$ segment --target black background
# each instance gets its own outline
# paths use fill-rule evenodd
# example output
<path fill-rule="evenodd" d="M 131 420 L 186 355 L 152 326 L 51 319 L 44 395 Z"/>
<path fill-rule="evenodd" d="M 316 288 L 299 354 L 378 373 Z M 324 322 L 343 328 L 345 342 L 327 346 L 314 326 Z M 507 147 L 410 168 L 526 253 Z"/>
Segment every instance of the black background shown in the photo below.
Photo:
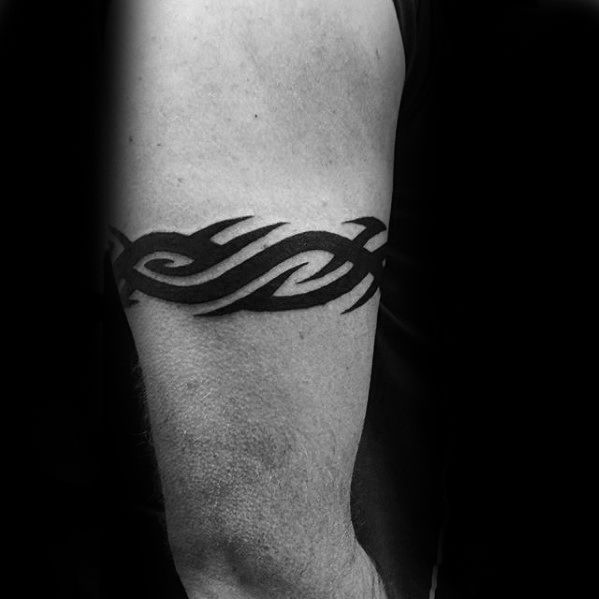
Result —
<path fill-rule="evenodd" d="M 582 442 L 588 434 L 582 409 L 593 400 L 586 383 L 591 370 L 589 295 L 595 273 L 591 259 L 597 189 L 597 80 L 598 16 L 590 3 L 476 2 L 438 1 L 435 15 L 441 24 L 435 93 L 436 119 L 423 172 L 431 173 L 421 214 L 430 223 L 429 246 L 437 265 L 440 314 L 438 326 L 450 427 L 446 493 L 447 519 L 437 598 L 482 598 L 526 595 L 541 596 L 542 582 L 557 584 L 557 575 L 566 570 L 567 554 L 577 559 L 579 546 L 564 534 L 582 524 L 574 519 L 580 494 Z M 13 555 L 25 571 L 20 596 L 175 598 L 181 592 L 165 552 L 160 506 L 142 411 L 135 399 L 132 358 L 114 297 L 102 285 L 101 217 L 106 207 L 100 193 L 98 140 L 104 111 L 103 34 L 106 2 L 21 2 L 0 2 L 0 67 L 2 104 L 4 271 L 7 364 L 6 403 L 35 408 L 33 414 L 4 422 L 19 437 L 5 461 L 19 463 L 12 486 L 24 511 Z"/>

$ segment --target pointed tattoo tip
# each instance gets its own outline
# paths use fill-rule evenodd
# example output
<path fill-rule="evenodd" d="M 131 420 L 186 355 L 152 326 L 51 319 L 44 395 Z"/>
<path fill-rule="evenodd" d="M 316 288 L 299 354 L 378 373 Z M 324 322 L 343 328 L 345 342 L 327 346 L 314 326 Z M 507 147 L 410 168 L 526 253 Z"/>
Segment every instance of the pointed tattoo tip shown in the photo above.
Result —
<path fill-rule="evenodd" d="M 229 219 L 222 221 L 220 223 L 216 223 L 224 227 L 225 228 L 233 225 L 250 219 L 254 217 L 250 215 L 246 216 L 243 216 Z"/>
<path fill-rule="evenodd" d="M 355 302 L 357 303 L 355 304 L 341 312 L 341 314 L 347 314 L 352 312 L 362 305 L 363 304 L 359 304 L 359 302 Z"/>
<path fill-rule="evenodd" d="M 342 311 L 341 314 L 347 314 L 352 312 L 359 307 L 362 298 L 361 298 L 355 302 L 348 308 Z"/>
<path fill-rule="evenodd" d="M 345 221 L 341 224 L 357 224 L 366 227 L 371 226 L 375 226 L 385 231 L 386 227 L 383 222 L 379 219 L 371 216 L 366 217 L 362 217 L 355 219 Z"/>
<path fill-rule="evenodd" d="M 374 217 L 362 217 L 354 219 L 351 220 L 343 221 L 342 224 L 364 224 L 364 223 L 369 221 L 369 220 Z"/>
<path fill-rule="evenodd" d="M 276 222 L 270 225 L 267 225 L 257 230 L 270 231 L 271 231 L 283 225 L 285 225 L 289 224 L 288 222 L 280 221 L 281 222 Z"/>
<path fill-rule="evenodd" d="M 113 226 L 109 226 L 109 230 L 112 235 L 125 247 L 131 245 L 132 243 L 123 233 L 114 227 Z"/>

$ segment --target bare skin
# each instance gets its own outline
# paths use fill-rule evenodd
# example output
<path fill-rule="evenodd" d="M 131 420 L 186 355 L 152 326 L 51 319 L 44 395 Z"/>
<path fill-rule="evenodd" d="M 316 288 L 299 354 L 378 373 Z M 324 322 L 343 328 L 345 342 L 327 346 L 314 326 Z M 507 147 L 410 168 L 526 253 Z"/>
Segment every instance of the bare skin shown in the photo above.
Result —
<path fill-rule="evenodd" d="M 387 225 L 391 199 L 396 120 L 403 83 L 403 49 L 392 2 L 384 0 L 365 3 L 354 0 L 126 0 L 113 17 L 119 68 L 113 156 L 114 227 L 131 241 L 158 230 L 188 235 L 220 221 L 252 214 L 252 222 L 235 223 L 218 243 L 262 226 L 287 222 L 236 255 L 238 263 L 292 235 L 319 230 L 352 240 L 362 229 L 349 221 L 367 215 Z M 345 313 L 365 292 L 373 280 L 371 274 L 348 292 L 306 308 L 258 312 L 245 309 L 211 318 L 196 318 L 197 307 L 135 290 L 126 310 L 139 353 L 166 507 L 168 534 L 177 569 L 190 598 L 383 598 L 386 592 L 372 561 L 356 540 L 350 516 L 350 485 L 367 402 L 378 301 L 378 292 L 353 311 Z M 285 266 L 303 268 L 276 293 L 295 294 L 301 280 L 320 270 L 332 256 L 321 250 L 291 256 Z M 386 242 L 383 230 L 364 246 L 371 253 Z M 261 273 L 252 284 L 262 286 L 277 274 Z M 226 271 L 230 263 L 215 266 Z"/>

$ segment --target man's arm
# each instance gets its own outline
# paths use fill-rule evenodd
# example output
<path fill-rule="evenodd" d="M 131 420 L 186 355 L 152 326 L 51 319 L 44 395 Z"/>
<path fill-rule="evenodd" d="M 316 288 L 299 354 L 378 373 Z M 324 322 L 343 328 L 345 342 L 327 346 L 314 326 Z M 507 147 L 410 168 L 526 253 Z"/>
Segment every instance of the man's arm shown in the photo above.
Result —
<path fill-rule="evenodd" d="M 114 146 L 115 161 L 113 239 L 116 277 L 139 353 L 165 501 L 169 539 L 177 568 L 190 597 L 354 597 L 383 596 L 375 570 L 355 539 L 350 516 L 350 483 L 367 401 L 380 280 L 391 195 L 395 128 L 403 77 L 403 53 L 392 1 L 324 0 L 126 0 L 114 17 L 118 25 L 118 124 Z"/>

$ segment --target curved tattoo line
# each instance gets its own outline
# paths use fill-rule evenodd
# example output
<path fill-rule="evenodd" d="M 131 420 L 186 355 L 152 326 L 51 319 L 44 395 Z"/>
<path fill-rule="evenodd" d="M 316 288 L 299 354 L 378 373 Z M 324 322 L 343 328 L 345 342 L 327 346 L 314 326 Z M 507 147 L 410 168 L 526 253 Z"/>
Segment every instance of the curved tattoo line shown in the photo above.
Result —
<path fill-rule="evenodd" d="M 325 231 L 308 231 L 296 234 L 275 243 L 211 280 L 191 285 L 175 284 L 154 278 L 136 268 L 141 262 L 148 273 L 175 279 L 199 274 L 229 258 L 250 244 L 286 223 L 281 222 L 259 228 L 240 235 L 223 244 L 213 242 L 211 238 L 228 227 L 253 217 L 247 216 L 218 222 L 189 235 L 171 232 L 152 232 L 132 242 L 121 232 L 112 227 L 111 232 L 124 248 L 114 262 L 114 269 L 123 302 L 127 305 L 136 304 L 130 297 L 136 291 L 167 301 L 183 304 L 201 304 L 226 298 L 264 275 L 283 262 L 299 254 L 316 250 L 325 251 L 333 255 L 330 261 L 317 272 L 300 282 L 312 281 L 323 277 L 348 262 L 353 266 L 348 272 L 324 286 L 307 292 L 284 296 L 274 295 L 293 273 L 308 263 L 304 263 L 289 268 L 251 293 L 223 307 L 196 315 L 201 317 L 227 314 L 241 310 L 256 311 L 276 311 L 302 309 L 325 304 L 351 291 L 369 274 L 373 275 L 373 281 L 362 297 L 343 313 L 351 312 L 368 301 L 379 287 L 384 259 L 385 245 L 372 252 L 363 247 L 367 241 L 385 229 L 384 223 L 373 217 L 365 217 L 346 222 L 360 225 L 365 228 L 353 239 Z M 156 258 L 142 261 L 159 252 L 166 252 L 186 258 L 186 264 L 176 265 L 172 258 Z"/>

